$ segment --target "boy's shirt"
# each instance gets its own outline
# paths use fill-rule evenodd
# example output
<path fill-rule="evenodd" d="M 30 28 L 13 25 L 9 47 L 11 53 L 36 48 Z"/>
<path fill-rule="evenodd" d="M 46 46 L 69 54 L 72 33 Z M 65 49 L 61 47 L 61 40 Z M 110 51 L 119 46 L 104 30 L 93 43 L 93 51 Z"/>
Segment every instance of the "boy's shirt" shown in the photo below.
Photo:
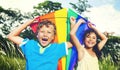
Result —
<path fill-rule="evenodd" d="M 21 46 L 20 46 L 24 55 L 25 55 L 26 61 L 26 70 L 49 70 L 49 69 L 53 70 L 57 70 L 57 68 L 58 60 L 62 57 L 66 55 L 67 55 L 68 51 L 67 53 L 67 48 L 66 43 L 56 44 L 58 43 L 53 43 L 48 45 L 47 47 L 43 48 L 40 46 L 38 42 L 34 40 L 24 39 L 24 40 Z"/>

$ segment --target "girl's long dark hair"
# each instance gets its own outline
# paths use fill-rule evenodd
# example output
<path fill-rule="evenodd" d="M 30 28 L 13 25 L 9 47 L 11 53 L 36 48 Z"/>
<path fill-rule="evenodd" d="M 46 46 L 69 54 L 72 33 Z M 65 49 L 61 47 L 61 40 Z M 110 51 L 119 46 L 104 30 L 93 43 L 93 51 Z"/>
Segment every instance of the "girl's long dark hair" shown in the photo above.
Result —
<path fill-rule="evenodd" d="M 97 42 L 93 49 L 99 59 L 101 56 L 101 52 L 98 48 L 98 41 L 99 43 L 98 39 L 99 41 L 99 36 L 98 35 L 94 29 L 90 29 L 90 28 L 86 30 L 85 31 L 85 32 L 83 36 L 85 36 L 83 38 L 83 42 L 84 42 L 86 35 L 91 33 L 95 33 L 97 38 Z"/>

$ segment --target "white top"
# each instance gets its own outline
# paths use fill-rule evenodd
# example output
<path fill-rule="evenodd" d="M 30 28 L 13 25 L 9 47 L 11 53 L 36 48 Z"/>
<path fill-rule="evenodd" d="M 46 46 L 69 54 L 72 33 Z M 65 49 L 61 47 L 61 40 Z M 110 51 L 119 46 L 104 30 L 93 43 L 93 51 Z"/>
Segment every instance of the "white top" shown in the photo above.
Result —
<path fill-rule="evenodd" d="M 78 62 L 78 66 L 77 70 L 99 70 L 98 59 L 99 58 L 95 57 L 92 56 L 84 49 L 85 52 L 83 58 Z"/>

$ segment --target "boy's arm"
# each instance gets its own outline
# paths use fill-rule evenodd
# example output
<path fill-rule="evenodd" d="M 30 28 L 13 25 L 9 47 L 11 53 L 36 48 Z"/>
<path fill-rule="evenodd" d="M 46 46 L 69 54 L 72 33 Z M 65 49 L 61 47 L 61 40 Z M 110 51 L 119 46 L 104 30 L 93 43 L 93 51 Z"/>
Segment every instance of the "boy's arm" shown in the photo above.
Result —
<path fill-rule="evenodd" d="M 77 23 L 75 24 L 71 22 L 71 25 L 74 24 L 74 27 L 73 25 L 70 33 L 71 38 L 73 43 L 77 49 L 78 53 L 78 59 L 81 60 L 84 53 L 84 49 L 80 43 L 77 37 L 76 36 L 76 32 L 78 28 L 81 24 L 85 22 L 83 19 L 79 19 Z M 71 20 L 72 20 L 72 19 L 71 18 Z"/>
<path fill-rule="evenodd" d="M 29 20 L 29 21 L 21 25 L 17 28 L 7 35 L 7 38 L 13 42 L 19 45 L 20 44 L 22 43 L 23 39 L 23 38 L 19 36 L 22 31 L 29 25 L 32 23 L 33 23 L 34 19 L 33 20 Z"/>
<path fill-rule="evenodd" d="M 102 33 L 93 25 L 90 23 L 88 23 L 88 26 L 96 31 L 99 36 L 100 36 L 101 40 L 98 44 L 98 49 L 101 50 L 104 46 L 107 41 L 107 37 Z"/>

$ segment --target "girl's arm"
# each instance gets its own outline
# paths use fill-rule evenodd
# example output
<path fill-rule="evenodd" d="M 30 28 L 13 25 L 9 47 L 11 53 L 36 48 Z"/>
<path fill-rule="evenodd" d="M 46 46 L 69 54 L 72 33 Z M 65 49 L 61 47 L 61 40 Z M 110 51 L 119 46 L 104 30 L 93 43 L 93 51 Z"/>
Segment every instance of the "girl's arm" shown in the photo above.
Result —
<path fill-rule="evenodd" d="M 21 25 L 17 28 L 7 35 L 7 38 L 13 42 L 19 45 L 20 44 L 22 43 L 23 39 L 23 38 L 19 36 L 22 31 L 29 25 L 34 22 L 34 18 L 33 20 L 29 20 L 29 21 Z"/>
<path fill-rule="evenodd" d="M 83 19 L 79 19 L 77 23 L 75 24 L 74 25 L 75 21 L 75 18 L 73 17 L 70 18 L 71 26 L 72 27 L 71 30 L 70 35 L 73 43 L 77 49 L 78 53 L 78 60 L 81 60 L 84 54 L 84 48 L 80 43 L 77 37 L 76 36 L 76 32 L 78 28 L 81 24 L 85 22 Z"/>
<path fill-rule="evenodd" d="M 101 50 L 107 41 L 107 37 L 96 28 L 93 24 L 89 23 L 88 22 L 88 26 L 96 31 L 99 36 L 100 36 L 101 40 L 98 44 L 98 49 Z"/>

